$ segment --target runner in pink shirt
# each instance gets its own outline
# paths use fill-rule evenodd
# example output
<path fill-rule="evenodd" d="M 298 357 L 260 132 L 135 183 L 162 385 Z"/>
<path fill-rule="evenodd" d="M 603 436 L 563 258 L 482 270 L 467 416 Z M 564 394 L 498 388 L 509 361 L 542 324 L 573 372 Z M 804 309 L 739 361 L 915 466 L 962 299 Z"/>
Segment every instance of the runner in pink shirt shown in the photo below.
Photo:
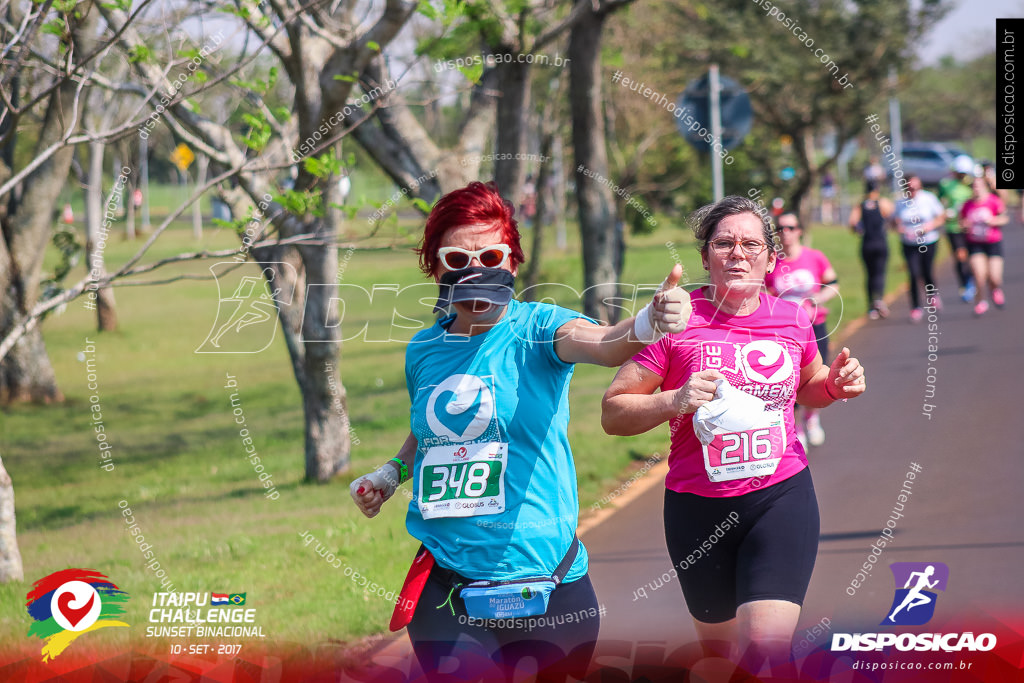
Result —
<path fill-rule="evenodd" d="M 988 309 L 988 302 L 985 297 L 984 287 L 987 283 L 994 304 L 1001 309 L 1005 304 L 1005 296 L 1002 289 L 1004 263 L 1002 245 L 1003 237 L 1001 227 L 1009 222 L 1005 204 L 990 187 L 985 177 L 977 177 L 972 184 L 973 195 L 961 206 L 960 221 L 965 231 L 970 263 L 976 287 L 974 315 L 983 315 Z"/>
<path fill-rule="evenodd" d="M 639 353 L 621 367 L 603 399 L 602 425 L 609 434 L 634 435 L 670 422 L 671 446 L 664 508 L 667 549 L 707 656 L 741 657 L 740 662 L 756 672 L 765 656 L 781 672 L 788 661 L 791 643 L 816 556 L 819 528 L 818 508 L 804 450 L 796 438 L 793 410 L 795 403 L 816 408 L 859 395 L 866 389 L 864 369 L 845 347 L 829 367 L 822 364 L 807 312 L 799 305 L 764 293 L 764 276 L 779 265 L 772 244 L 772 226 L 755 201 L 733 195 L 696 212 L 693 223 L 710 284 L 691 293 L 692 313 L 683 332 L 671 334 Z M 728 653 L 717 649 L 722 640 L 734 644 Z"/>
<path fill-rule="evenodd" d="M 829 358 L 829 331 L 826 321 L 828 309 L 823 305 L 839 293 L 837 275 L 824 253 L 802 245 L 803 230 L 795 213 L 787 213 L 780 216 L 777 222 L 777 233 L 784 249 L 774 270 L 766 274 L 765 283 L 770 294 L 801 305 L 812 319 L 814 336 L 822 359 Z M 819 446 L 824 444 L 825 435 L 817 409 L 807 408 L 797 413 L 797 431 L 798 438 L 803 445 Z"/>

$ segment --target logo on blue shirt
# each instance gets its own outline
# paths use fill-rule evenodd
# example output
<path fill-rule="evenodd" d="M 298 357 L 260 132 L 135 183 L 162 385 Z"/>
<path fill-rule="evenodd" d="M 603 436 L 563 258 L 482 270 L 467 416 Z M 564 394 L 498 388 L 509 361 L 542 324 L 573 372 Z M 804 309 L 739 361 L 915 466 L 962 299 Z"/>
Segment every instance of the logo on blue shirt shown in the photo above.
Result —
<path fill-rule="evenodd" d="M 490 386 L 480 377 L 464 374 L 454 374 L 434 387 L 428 399 L 426 407 L 426 417 L 429 428 L 439 437 L 446 437 L 453 442 L 466 442 L 482 437 L 495 418 L 494 394 Z"/>
<path fill-rule="evenodd" d="M 483 392 L 477 388 L 475 396 L 467 406 L 460 398 L 459 394 L 450 391 L 442 393 L 435 406 L 435 415 L 439 421 L 453 433 L 459 435 L 467 433 L 472 422 L 480 412 Z M 451 437 L 456 441 L 464 440 L 456 437 Z"/>

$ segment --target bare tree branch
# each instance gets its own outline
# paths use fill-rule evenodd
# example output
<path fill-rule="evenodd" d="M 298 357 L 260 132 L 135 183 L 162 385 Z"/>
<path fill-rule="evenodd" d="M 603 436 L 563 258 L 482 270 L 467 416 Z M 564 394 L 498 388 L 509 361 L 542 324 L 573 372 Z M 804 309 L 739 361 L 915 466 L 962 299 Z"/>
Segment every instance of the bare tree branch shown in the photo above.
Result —
<path fill-rule="evenodd" d="M 72 53 L 68 53 L 68 63 L 63 75 L 45 88 L 34 97 L 21 106 L 12 110 L 12 114 L 20 114 L 33 108 L 36 104 L 44 99 L 54 90 L 60 86 L 65 79 L 75 76 L 83 68 L 118 40 L 121 32 L 127 28 L 145 9 L 154 0 L 140 0 L 140 4 L 132 14 L 128 16 L 121 29 L 115 29 L 114 35 L 106 42 L 101 44 L 72 67 L 71 57 Z M 0 122 L 1 124 L 6 113 L 0 112 Z"/>
<path fill-rule="evenodd" d="M 45 314 L 54 309 L 75 299 L 90 289 L 97 289 L 113 285 L 114 280 L 133 275 L 149 272 L 170 264 L 209 258 L 224 258 L 237 254 L 237 248 L 228 250 L 189 252 L 162 259 L 156 262 L 132 268 L 123 267 L 113 274 L 94 280 L 88 275 L 69 288 L 57 295 L 36 304 L 0 343 L 0 361 L 4 358 L 14 345 L 27 333 L 34 329 Z M 304 234 L 278 240 L 267 240 L 254 244 L 253 247 L 270 247 L 300 244 L 325 245 L 316 234 Z"/>

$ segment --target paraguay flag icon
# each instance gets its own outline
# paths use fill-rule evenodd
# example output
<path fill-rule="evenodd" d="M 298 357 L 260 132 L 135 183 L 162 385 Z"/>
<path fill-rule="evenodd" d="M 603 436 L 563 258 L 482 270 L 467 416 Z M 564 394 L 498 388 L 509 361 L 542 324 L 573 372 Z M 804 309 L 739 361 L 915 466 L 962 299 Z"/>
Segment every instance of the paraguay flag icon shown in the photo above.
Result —
<path fill-rule="evenodd" d="M 211 593 L 211 597 L 210 602 L 211 606 L 225 606 L 229 605 L 229 594 L 223 593 Z"/>

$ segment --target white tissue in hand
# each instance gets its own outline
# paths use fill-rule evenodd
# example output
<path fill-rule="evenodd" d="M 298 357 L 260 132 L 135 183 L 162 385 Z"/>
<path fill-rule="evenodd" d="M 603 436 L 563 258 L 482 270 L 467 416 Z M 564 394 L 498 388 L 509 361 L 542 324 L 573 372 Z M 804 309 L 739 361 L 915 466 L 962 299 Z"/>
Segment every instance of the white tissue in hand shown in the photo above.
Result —
<path fill-rule="evenodd" d="M 715 398 L 697 409 L 693 419 L 693 430 L 703 444 L 709 444 L 716 434 L 739 432 L 760 427 L 763 420 L 766 406 L 765 402 L 758 398 L 731 386 L 725 378 L 715 380 L 716 387 Z"/>

